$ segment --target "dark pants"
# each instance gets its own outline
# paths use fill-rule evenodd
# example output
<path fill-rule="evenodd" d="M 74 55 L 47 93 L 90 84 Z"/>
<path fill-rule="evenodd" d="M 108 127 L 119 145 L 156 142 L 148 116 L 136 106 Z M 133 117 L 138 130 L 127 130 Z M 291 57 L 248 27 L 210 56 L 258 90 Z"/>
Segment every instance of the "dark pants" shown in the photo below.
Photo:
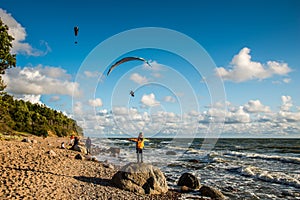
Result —
<path fill-rule="evenodd" d="M 143 158 L 142 149 L 137 148 L 136 150 L 137 156 L 137 162 L 139 162 L 143 163 Z"/>
<path fill-rule="evenodd" d="M 87 152 L 87 154 L 91 154 L 91 146 L 87 146 L 86 148 Z"/>

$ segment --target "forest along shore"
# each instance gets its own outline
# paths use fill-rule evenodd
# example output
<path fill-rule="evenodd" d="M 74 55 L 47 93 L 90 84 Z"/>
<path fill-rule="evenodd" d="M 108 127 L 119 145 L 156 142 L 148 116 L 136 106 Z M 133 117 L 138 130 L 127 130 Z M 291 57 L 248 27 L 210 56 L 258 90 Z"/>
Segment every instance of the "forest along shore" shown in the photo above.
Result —
<path fill-rule="evenodd" d="M 9 140 L 11 141 L 0 140 L 0 199 L 92 199 L 179 199 L 180 194 L 174 191 L 170 191 L 162 195 L 142 195 L 122 190 L 111 185 L 110 181 L 112 177 L 117 171 L 117 169 L 109 167 L 110 165 L 96 161 L 90 161 L 86 159 L 80 160 L 74 158 L 80 152 L 60 148 L 61 142 L 69 142 L 68 138 L 49 137 L 44 139 L 40 137 L 31 136 L 27 142 L 22 142 L 19 140 Z M 82 154 L 82 157 L 86 156 Z"/>

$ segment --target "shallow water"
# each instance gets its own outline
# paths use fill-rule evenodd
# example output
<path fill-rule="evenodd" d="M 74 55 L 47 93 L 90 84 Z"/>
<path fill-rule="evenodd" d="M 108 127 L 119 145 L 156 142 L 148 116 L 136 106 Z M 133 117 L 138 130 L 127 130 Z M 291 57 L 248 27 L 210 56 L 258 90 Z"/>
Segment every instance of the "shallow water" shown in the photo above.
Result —
<path fill-rule="evenodd" d="M 224 194 L 232 199 L 300 199 L 300 139 L 221 139 L 217 140 L 189 139 L 152 139 L 145 145 L 144 154 L 144 162 L 150 163 L 160 168 L 166 175 L 170 188 L 176 188 L 176 184 L 181 174 L 185 172 L 190 172 L 197 176 L 202 184 L 213 186 L 221 190 Z M 97 156 L 98 160 L 102 161 L 106 160 L 116 165 L 122 166 L 127 163 L 136 161 L 135 144 L 125 139 L 106 139 L 94 138 L 92 143 L 102 148 L 117 147 L 121 148 L 121 155 L 117 158 L 112 156 L 107 153 L 103 153 Z M 167 151 L 172 151 L 173 155 L 167 155 Z"/>

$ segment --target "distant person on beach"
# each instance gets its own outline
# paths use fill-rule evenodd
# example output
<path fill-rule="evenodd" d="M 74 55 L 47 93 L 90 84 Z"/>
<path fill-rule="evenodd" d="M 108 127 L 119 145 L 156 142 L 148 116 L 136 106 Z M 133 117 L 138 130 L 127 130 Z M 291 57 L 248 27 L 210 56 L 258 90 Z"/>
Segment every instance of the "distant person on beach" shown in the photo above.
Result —
<path fill-rule="evenodd" d="M 86 143 L 85 143 L 87 150 L 87 154 L 91 154 L 91 140 L 89 136 L 86 140 Z"/>
<path fill-rule="evenodd" d="M 74 150 L 75 148 L 75 147 L 79 145 L 79 139 L 80 141 L 79 137 L 75 137 L 74 140 L 73 146 L 69 149 Z"/>
<path fill-rule="evenodd" d="M 68 145 L 72 146 L 74 142 L 74 135 L 71 135 L 70 138 L 70 144 Z"/>
<path fill-rule="evenodd" d="M 149 141 L 149 140 L 144 138 L 143 135 L 142 131 L 141 133 L 140 131 L 138 138 L 131 138 L 128 140 L 135 142 L 136 142 L 136 148 L 137 160 L 138 164 L 139 162 L 143 163 L 143 153 L 144 143 L 145 141 Z"/>

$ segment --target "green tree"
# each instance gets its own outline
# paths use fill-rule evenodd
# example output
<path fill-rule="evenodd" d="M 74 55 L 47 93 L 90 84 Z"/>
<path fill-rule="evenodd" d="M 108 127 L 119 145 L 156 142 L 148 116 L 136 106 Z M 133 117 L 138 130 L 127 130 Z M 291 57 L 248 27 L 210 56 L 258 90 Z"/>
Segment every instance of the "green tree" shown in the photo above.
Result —
<path fill-rule="evenodd" d="M 2 92 L 4 90 L 6 86 L 3 80 L 1 75 L 3 75 L 4 74 L 6 69 L 17 66 L 16 65 L 16 56 L 15 54 L 11 54 L 12 42 L 14 39 L 13 37 L 8 34 L 8 26 L 4 24 L 0 17 L 0 92 Z"/>

